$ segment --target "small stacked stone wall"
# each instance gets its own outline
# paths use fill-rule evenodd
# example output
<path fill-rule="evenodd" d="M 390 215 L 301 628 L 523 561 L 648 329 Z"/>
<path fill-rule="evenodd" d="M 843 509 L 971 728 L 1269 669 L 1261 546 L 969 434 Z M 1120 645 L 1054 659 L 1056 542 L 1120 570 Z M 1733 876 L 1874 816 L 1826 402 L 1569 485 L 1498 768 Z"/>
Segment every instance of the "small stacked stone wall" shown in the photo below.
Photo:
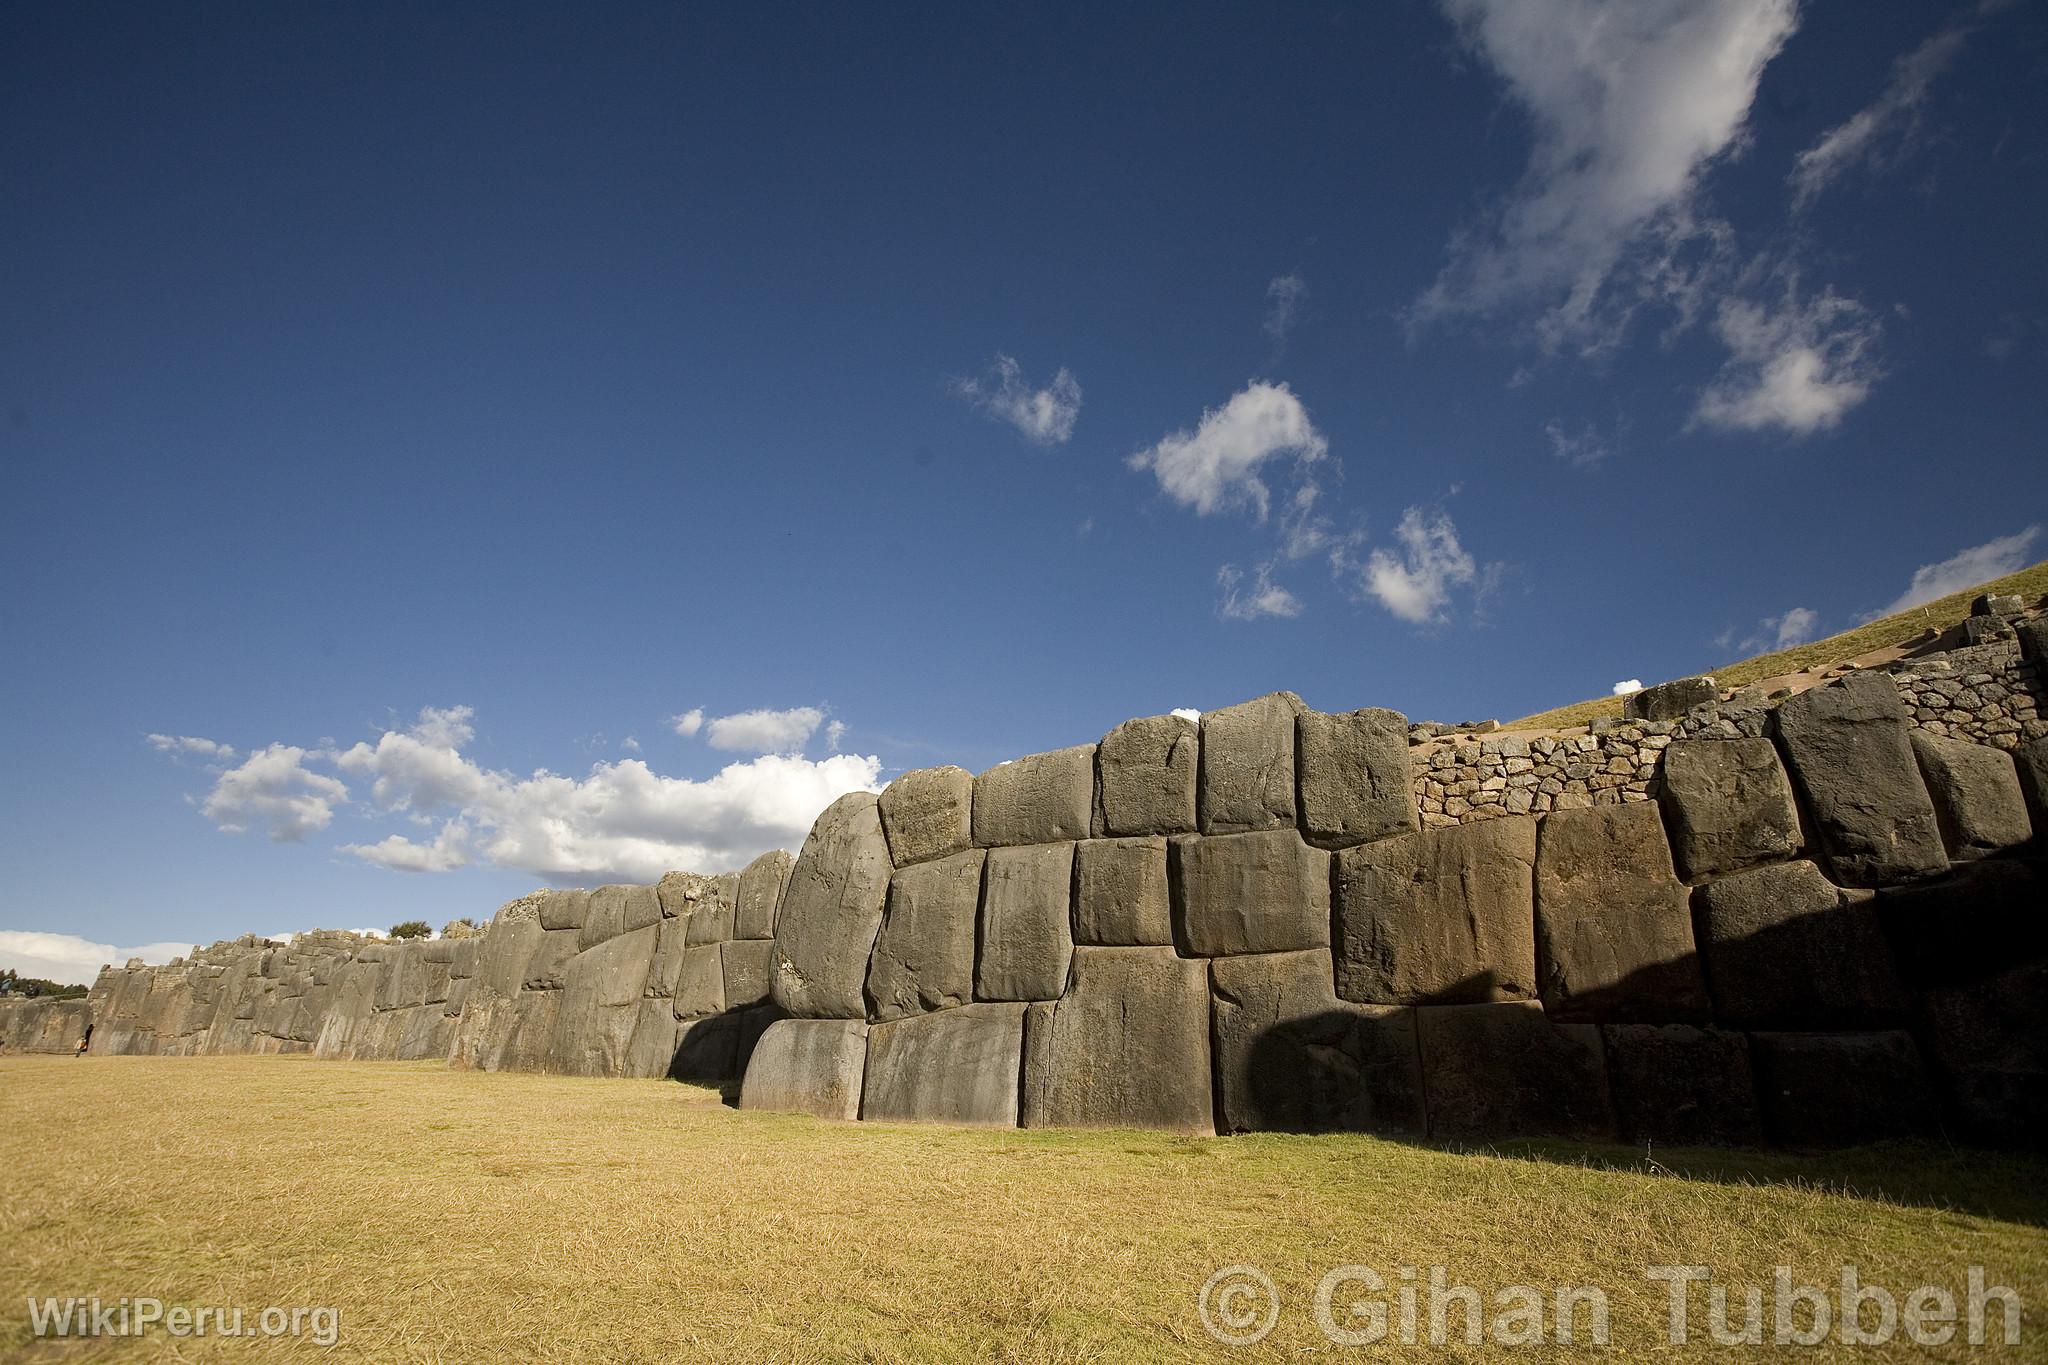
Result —
<path fill-rule="evenodd" d="M 1909 661 L 1893 667 L 1892 674 L 1915 726 L 1932 735 L 1957 738 L 2010 751 L 2048 736 L 2048 720 L 2041 715 L 2042 677 L 2036 664 L 2023 656 L 2019 640 L 2010 637 Z"/>

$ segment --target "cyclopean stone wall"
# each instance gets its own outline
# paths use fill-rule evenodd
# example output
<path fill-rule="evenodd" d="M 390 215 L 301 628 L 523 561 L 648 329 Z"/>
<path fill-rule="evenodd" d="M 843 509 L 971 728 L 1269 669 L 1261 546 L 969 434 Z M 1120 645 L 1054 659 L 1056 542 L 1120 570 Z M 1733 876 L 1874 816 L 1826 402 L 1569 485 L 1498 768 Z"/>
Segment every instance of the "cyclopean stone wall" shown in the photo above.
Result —
<path fill-rule="evenodd" d="M 92 1006 L 84 999 L 57 1000 L 41 998 L 9 997 L 0 999 L 0 1053 L 41 1053 L 68 1054 L 76 1052 L 80 1040 L 89 1034 L 92 1022 Z"/>
<path fill-rule="evenodd" d="M 846 795 L 821 814 L 798 856 L 772 852 L 739 873 L 523 896 L 476 937 L 390 944 L 338 933 L 222 944 L 165 967 L 107 968 L 89 996 L 93 1052 L 295 1052 L 592 1075 L 740 1080 L 740 1104 L 854 1119 L 1024 1126 L 1133 1125 L 1195 1133 L 1332 1128 L 1461 1141 L 1541 1134 L 1648 1142 L 1828 1144 L 1937 1129 L 1973 1139 L 2039 1143 L 2048 1132 L 2048 914 L 2039 830 L 2048 829 L 2048 739 L 1995 724 L 2035 704 L 2044 628 L 2025 623 L 1789 696 L 1673 684 L 1639 717 L 1578 733 L 1441 736 L 1386 709 L 1323 714 L 1284 692 L 1204 715 L 1131 720 L 1097 741 L 970 772 L 950 767 L 903 773 L 884 792 Z"/>

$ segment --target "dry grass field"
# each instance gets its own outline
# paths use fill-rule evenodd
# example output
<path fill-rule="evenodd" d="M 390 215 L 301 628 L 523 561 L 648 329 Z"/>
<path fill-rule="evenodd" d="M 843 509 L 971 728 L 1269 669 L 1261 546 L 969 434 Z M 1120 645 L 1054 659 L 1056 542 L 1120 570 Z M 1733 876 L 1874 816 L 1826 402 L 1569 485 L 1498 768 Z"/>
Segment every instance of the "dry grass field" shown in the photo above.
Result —
<path fill-rule="evenodd" d="M 0 1358 L 26 1360 L 162 1359 L 1127 1361 L 1360 1356 L 1327 1343 L 1309 1312 L 1318 1279 L 1336 1265 L 1446 1267 L 1451 1280 L 1475 1286 L 1596 1284 L 1610 1295 L 1612 1358 L 1695 1358 L 1710 1348 L 1662 1349 L 1666 1289 L 1642 1276 L 1650 1263 L 1705 1264 L 1722 1284 L 1767 1286 L 1781 1263 L 1803 1282 L 1833 1285 L 1849 1260 L 1867 1285 L 1964 1287 L 1968 1264 L 2021 1291 L 2030 1312 L 2020 1345 L 1952 1353 L 1986 1360 L 2048 1357 L 2048 1162 L 1914 1144 L 1815 1157 L 1538 1146 L 1475 1155 L 1340 1135 L 1188 1140 L 1147 1133 L 985 1132 L 814 1121 L 730 1110 L 712 1092 L 664 1083 L 448 1072 L 436 1064 L 334 1063 L 298 1058 L 5 1058 L 0 1069 Z M 339 1311 L 339 1345 L 210 1340 L 36 1341 L 28 1331 L 27 1297 L 148 1295 L 193 1306 L 327 1305 Z M 1204 1332 L 1195 1299 L 1212 1270 L 1243 1261 L 1270 1273 L 1283 1303 L 1276 1329 L 1259 1347 L 1227 1351 Z M 1460 1354 L 1531 1360 L 1583 1358 L 1584 1348 L 1544 1346 Z M 1825 1345 L 1798 1358 L 1849 1355 Z M 1928 1355 L 1899 1345 L 1885 1359 Z"/>

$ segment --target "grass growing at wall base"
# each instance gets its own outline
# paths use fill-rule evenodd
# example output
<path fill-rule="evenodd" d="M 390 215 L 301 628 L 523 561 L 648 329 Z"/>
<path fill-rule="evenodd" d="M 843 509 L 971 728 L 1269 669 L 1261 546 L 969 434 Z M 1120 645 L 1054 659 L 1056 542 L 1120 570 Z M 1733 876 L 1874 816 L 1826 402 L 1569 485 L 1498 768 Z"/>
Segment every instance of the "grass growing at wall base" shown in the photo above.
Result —
<path fill-rule="evenodd" d="M 1705 1264 L 1722 1283 L 1768 1285 L 1774 1265 L 1826 1285 L 1852 1260 L 1865 1284 L 1960 1287 L 1972 1262 L 2023 1293 L 2032 1312 L 2023 1343 L 1972 1358 L 2041 1358 L 2048 1329 L 2048 1161 L 1901 1144 L 1821 1157 L 1532 1145 L 1479 1156 L 1352 1136 L 1271 1136 L 1194 1140 L 1147 1133 L 997 1132 L 825 1122 L 727 1110 L 712 1092 L 672 1084 L 450 1072 L 433 1063 L 330 1063 L 301 1058 L 6 1058 L 0 1073 L 0 1358 L 68 1360 L 103 1356 L 28 1339 L 25 1295 L 151 1295 L 189 1304 L 336 1306 L 342 1342 L 332 1351 L 267 1343 L 114 1343 L 112 1358 L 462 1360 L 519 1359 L 1139 1361 L 1341 1355 L 1314 1329 L 1309 1304 L 1322 1274 L 1340 1264 L 1431 1266 L 1487 1292 L 1514 1283 L 1600 1285 L 1610 1294 L 1615 1359 L 1652 1354 L 1661 1339 L 1666 1290 L 1641 1274 L 1649 1263 Z M 1193 1305 L 1205 1277 L 1236 1261 L 1261 1266 L 1280 1288 L 1280 1324 L 1256 1350 L 1227 1352 L 1205 1334 Z M 1519 1348 L 1504 1359 L 1582 1359 L 1568 1348 Z"/>

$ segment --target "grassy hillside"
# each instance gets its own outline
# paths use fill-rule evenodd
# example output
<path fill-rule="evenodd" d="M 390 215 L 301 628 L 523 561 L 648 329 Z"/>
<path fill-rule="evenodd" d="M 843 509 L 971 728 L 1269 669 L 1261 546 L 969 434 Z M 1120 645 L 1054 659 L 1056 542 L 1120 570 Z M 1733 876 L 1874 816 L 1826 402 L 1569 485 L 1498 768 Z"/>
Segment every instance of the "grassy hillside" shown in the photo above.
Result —
<path fill-rule="evenodd" d="M 1434 1266 L 1489 1297 L 1507 1286 L 1598 1286 L 1608 1295 L 1613 1358 L 1701 1359 L 1712 1348 L 1662 1349 L 1666 1288 L 1643 1273 L 1650 1264 L 1707 1264 L 1736 1301 L 1786 1264 L 1800 1284 L 1839 1286 L 1842 1264 L 1899 1294 L 1929 1283 L 1962 1295 L 1969 1264 L 2018 1291 L 2030 1312 L 2020 1345 L 1953 1350 L 1974 1359 L 2039 1358 L 2038 1306 L 2048 1298 L 2048 1161 L 1899 1143 L 1822 1157 L 1543 1144 L 1478 1155 L 1346 1135 L 1184 1139 L 1148 1132 L 1023 1132 L 837 1123 L 725 1109 L 711 1092 L 671 1083 L 452 1072 L 428 1063 L 338 1063 L 286 1057 L 104 1058 L 0 1057 L 0 1356 L 10 1360 L 220 1359 L 1122 1362 L 1366 1358 L 1326 1343 L 1310 1312 L 1318 1282 L 1336 1266 L 1364 1264 L 1383 1276 L 1394 1314 L 1401 1266 Z M 29 1338 L 27 1297 L 154 1295 L 174 1304 L 337 1308 L 339 1344 L 144 1340 L 73 1350 Z M 1229 1352 L 1205 1334 L 1195 1303 L 1212 1272 L 1243 1263 L 1269 1274 L 1282 1303 L 1275 1330 L 1258 1348 Z M 1579 1360 L 1586 1350 L 1549 1345 L 1464 1352 L 1461 1359 Z M 1848 1349 L 1823 1345 L 1799 1358 L 1840 1359 Z M 1706 1286 L 1694 1287 L 1695 1320 L 1707 1316 Z"/>
<path fill-rule="evenodd" d="M 2018 594 L 2032 603 L 2048 593 L 2048 560 L 2013 574 L 1805 645 L 1707 669 L 1722 686 L 1738 686 L 1835 662 L 1915 639 L 1929 628 L 1946 629 L 1967 618 L 1971 601 L 1981 593 Z M 1509 723 L 1515 728 L 1561 728 L 1585 725 L 1598 716 L 1622 714 L 1618 697 L 1603 697 L 1543 711 Z"/>

